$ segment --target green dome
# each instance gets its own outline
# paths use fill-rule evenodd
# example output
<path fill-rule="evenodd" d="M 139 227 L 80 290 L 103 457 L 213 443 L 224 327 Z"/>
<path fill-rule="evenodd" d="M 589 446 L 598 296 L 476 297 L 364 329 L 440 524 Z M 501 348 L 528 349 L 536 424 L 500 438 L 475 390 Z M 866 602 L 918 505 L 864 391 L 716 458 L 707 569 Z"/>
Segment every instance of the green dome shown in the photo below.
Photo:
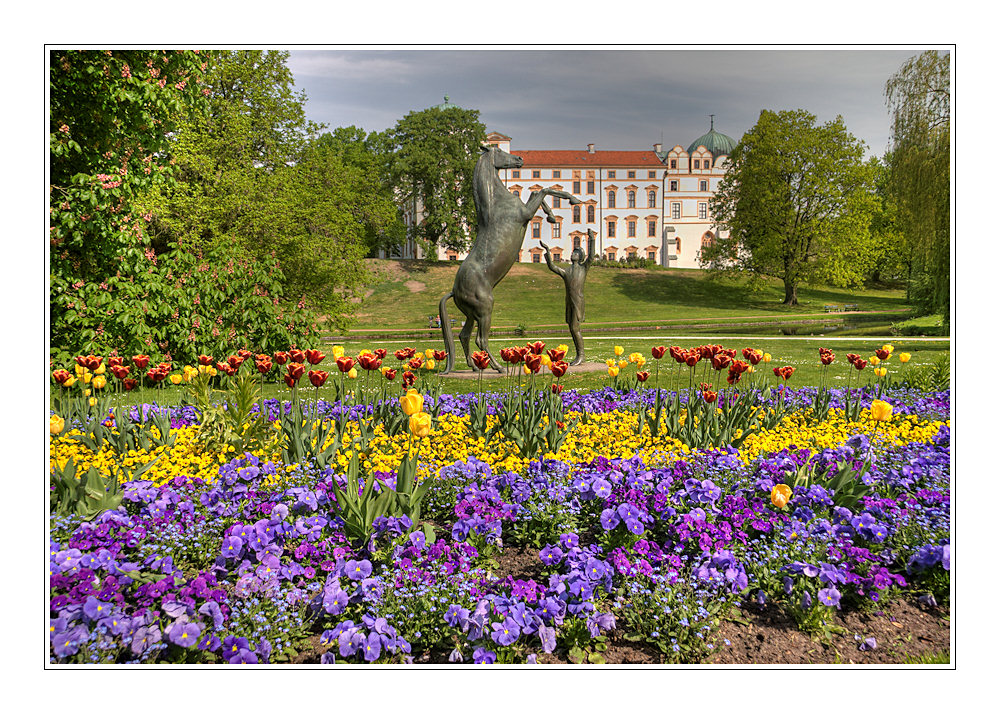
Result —
<path fill-rule="evenodd" d="M 459 106 L 449 101 L 449 96 L 444 94 L 444 102 L 438 105 L 435 105 L 433 108 L 444 110 L 452 108 L 460 108 Z"/>
<path fill-rule="evenodd" d="M 700 146 L 704 146 L 712 155 L 714 160 L 723 155 L 730 155 L 736 146 L 736 141 L 730 137 L 714 130 L 714 121 L 713 126 L 708 133 L 695 140 L 687 149 L 688 154 L 692 153 Z"/>

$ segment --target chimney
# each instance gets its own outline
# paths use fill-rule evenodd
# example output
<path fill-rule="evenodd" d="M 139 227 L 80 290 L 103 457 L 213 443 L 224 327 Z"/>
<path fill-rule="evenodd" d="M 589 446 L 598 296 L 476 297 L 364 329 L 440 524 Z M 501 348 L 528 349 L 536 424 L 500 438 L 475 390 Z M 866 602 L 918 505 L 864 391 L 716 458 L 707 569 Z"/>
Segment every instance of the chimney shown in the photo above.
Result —
<path fill-rule="evenodd" d="M 663 152 L 662 151 L 662 144 L 660 143 L 655 143 L 653 146 L 654 152 L 659 153 Z"/>
<path fill-rule="evenodd" d="M 595 153 L 595 145 L 596 144 L 590 143 L 586 146 L 588 146 L 588 152 L 592 154 Z"/>

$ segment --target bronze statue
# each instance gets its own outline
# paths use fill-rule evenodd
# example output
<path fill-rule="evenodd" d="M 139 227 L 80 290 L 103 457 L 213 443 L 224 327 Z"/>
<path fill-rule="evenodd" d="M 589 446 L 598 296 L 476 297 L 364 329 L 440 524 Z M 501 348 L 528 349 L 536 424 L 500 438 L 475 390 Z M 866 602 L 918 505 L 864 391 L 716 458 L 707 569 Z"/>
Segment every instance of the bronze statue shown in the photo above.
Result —
<path fill-rule="evenodd" d="M 595 233 L 592 229 L 588 229 L 588 254 L 585 258 L 581 248 L 575 248 L 571 255 L 571 265 L 566 269 L 553 264 L 549 247 L 544 243 L 539 243 L 545 250 L 545 258 L 548 268 L 564 280 L 566 295 L 566 306 L 565 317 L 576 351 L 576 355 L 570 364 L 574 366 L 582 363 L 584 359 L 584 346 L 579 324 L 585 321 L 584 298 L 584 284 L 587 272 L 593 261 Z"/>
<path fill-rule="evenodd" d="M 478 326 L 476 345 L 490 355 L 490 365 L 498 372 L 504 371 L 489 351 L 488 342 L 494 298 L 493 289 L 508 272 L 516 260 L 530 220 L 541 206 L 551 224 L 556 222 L 551 210 L 544 202 L 545 195 L 567 198 L 572 205 L 582 203 L 579 199 L 567 192 L 548 188 L 532 192 L 525 203 L 509 191 L 499 178 L 498 168 L 521 168 L 524 160 L 493 146 L 485 146 L 474 170 L 473 181 L 474 200 L 477 212 L 477 235 L 470 252 L 457 271 L 452 291 L 440 299 L 439 310 L 444 340 L 448 354 L 446 367 L 441 374 L 448 374 L 454 368 L 454 342 L 446 309 L 446 303 L 449 297 L 467 318 L 459 335 L 469 367 L 477 369 L 471 358 L 469 343 L 474 321 Z"/>

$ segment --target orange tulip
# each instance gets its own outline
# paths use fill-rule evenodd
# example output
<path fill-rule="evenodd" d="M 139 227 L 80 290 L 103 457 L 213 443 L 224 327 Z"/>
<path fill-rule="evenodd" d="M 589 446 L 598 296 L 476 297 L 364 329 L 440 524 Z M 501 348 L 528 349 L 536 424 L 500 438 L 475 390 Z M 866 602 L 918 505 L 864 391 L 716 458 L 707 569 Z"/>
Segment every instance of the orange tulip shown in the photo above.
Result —
<path fill-rule="evenodd" d="M 792 493 L 792 489 L 785 484 L 777 484 L 772 488 L 770 496 L 772 504 L 778 508 L 783 508 L 787 505 Z"/>

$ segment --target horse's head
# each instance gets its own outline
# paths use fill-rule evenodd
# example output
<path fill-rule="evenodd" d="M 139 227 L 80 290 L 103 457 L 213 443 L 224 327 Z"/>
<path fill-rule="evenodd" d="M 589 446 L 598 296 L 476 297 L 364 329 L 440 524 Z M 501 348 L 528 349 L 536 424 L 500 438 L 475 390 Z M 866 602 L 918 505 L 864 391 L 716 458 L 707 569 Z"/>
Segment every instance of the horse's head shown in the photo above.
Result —
<path fill-rule="evenodd" d="M 488 154 L 491 161 L 495 169 L 516 168 L 520 168 L 523 164 L 523 160 L 520 156 L 515 156 L 502 150 L 495 146 L 485 145 L 481 148 L 484 154 Z"/>

